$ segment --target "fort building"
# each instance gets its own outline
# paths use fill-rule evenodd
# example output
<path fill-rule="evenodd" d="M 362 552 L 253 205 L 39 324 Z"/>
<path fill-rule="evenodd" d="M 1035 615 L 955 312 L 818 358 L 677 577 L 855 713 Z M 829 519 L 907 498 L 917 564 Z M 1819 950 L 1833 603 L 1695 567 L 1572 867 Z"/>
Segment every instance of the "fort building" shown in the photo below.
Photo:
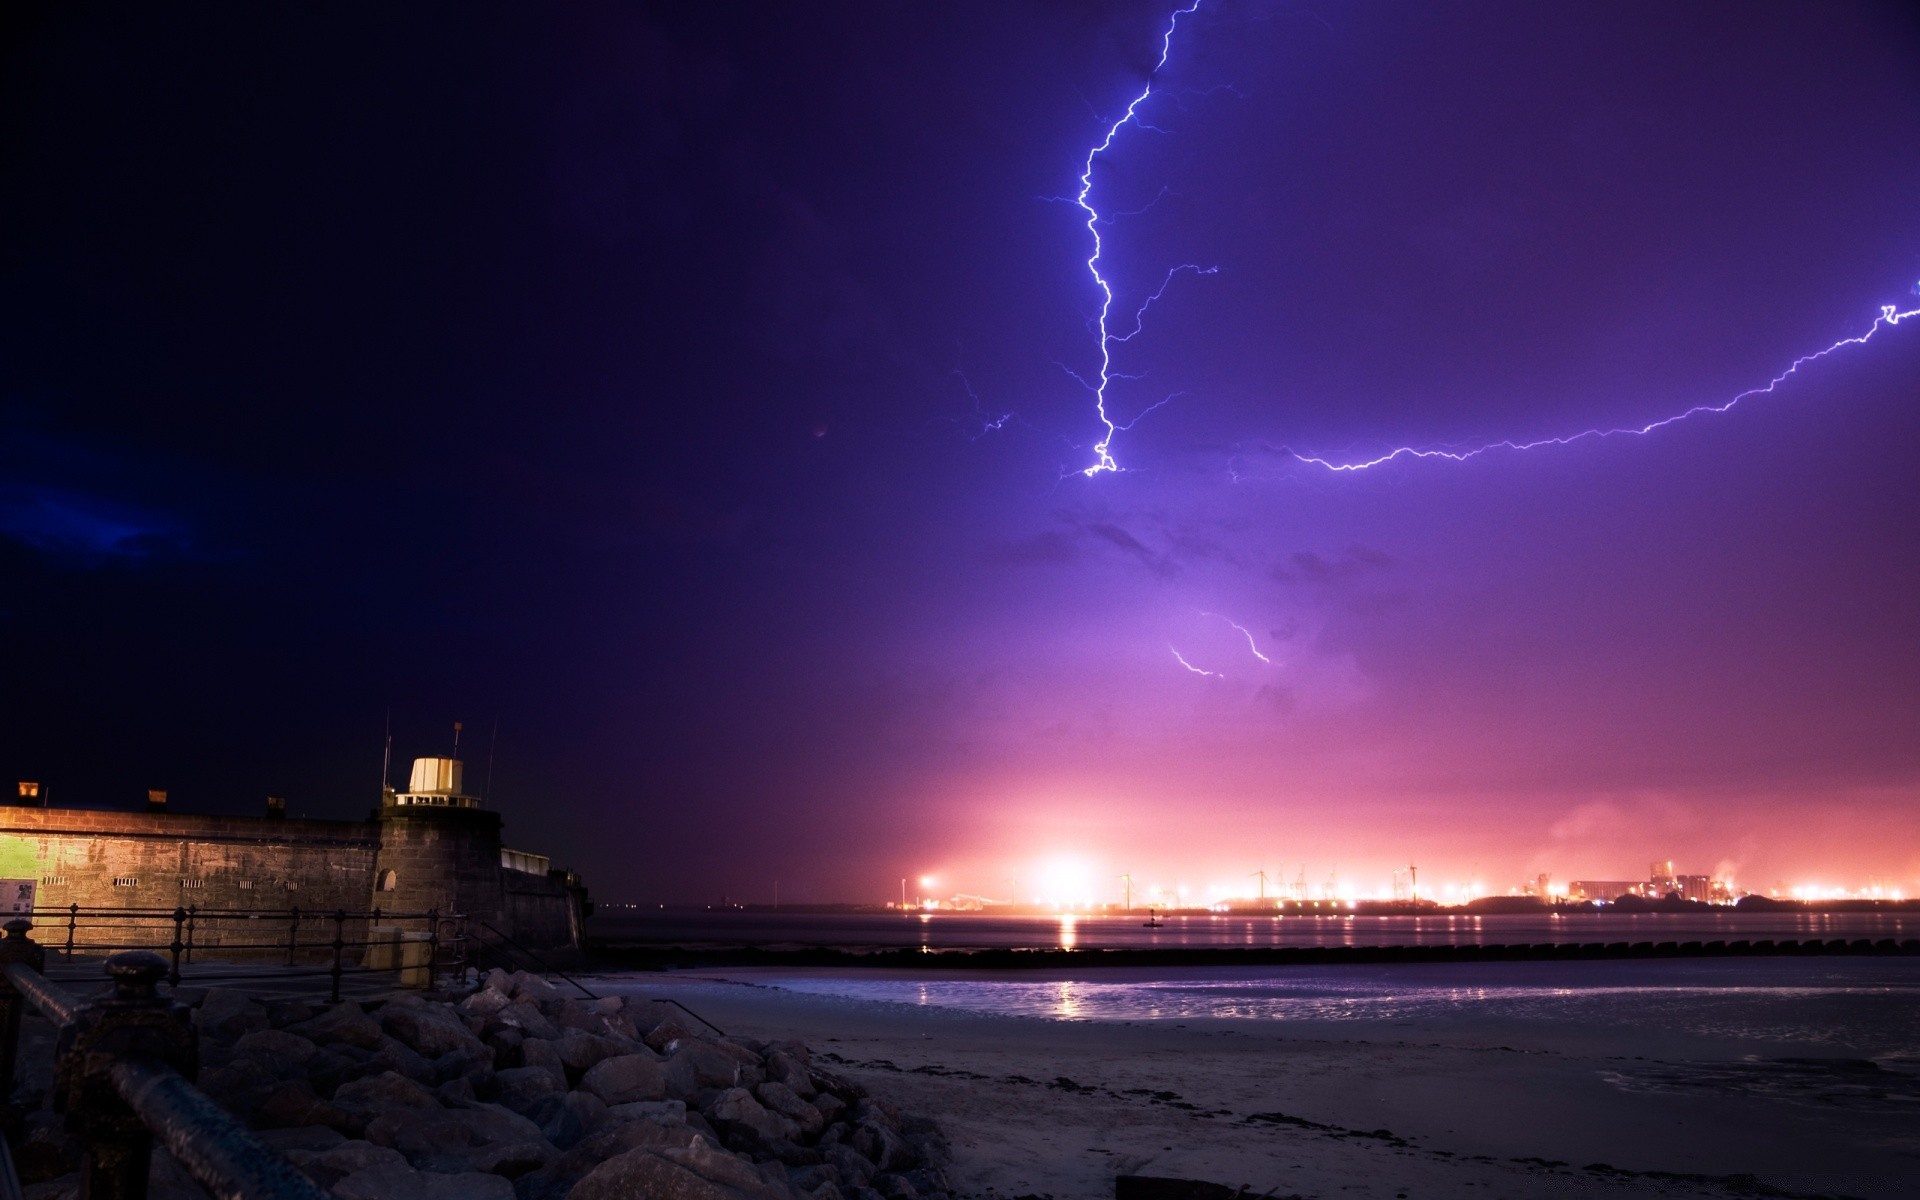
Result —
<path fill-rule="evenodd" d="M 37 922 L 50 926 L 76 904 L 86 909 L 300 910 L 317 916 L 340 910 L 458 914 L 534 949 L 578 948 L 590 906 L 585 888 L 572 872 L 553 868 L 548 857 L 504 846 L 501 817 L 462 790 L 463 763 L 453 758 L 415 759 L 407 791 L 384 790 L 380 804 L 362 821 L 288 819 L 283 799 L 269 796 L 264 814 L 253 817 L 185 814 L 168 809 L 165 792 L 150 792 L 144 812 L 45 807 L 38 785 L 22 784 L 14 804 L 0 804 L 0 880 L 32 881 Z"/>

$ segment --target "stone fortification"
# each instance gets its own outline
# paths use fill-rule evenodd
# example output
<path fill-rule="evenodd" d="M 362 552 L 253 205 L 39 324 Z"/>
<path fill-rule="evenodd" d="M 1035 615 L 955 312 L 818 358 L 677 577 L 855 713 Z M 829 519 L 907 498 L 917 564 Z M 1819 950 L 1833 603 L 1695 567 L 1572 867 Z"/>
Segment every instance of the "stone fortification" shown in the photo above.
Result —
<path fill-rule="evenodd" d="M 103 811 L 15 806 L 0 807 L 0 878 L 35 882 L 35 920 L 49 931 L 75 903 L 85 909 L 299 910 L 318 915 L 336 910 L 461 913 L 533 948 L 579 946 L 586 908 L 585 890 L 569 872 L 545 870 L 545 860 L 525 854 L 511 857 L 540 869 L 518 869 L 503 862 L 500 815 L 477 807 L 402 806 L 386 802 L 365 822 Z M 82 944 L 123 937 L 98 929 L 75 939 Z M 200 944 L 219 945 L 221 930 L 209 924 L 201 933 Z"/>

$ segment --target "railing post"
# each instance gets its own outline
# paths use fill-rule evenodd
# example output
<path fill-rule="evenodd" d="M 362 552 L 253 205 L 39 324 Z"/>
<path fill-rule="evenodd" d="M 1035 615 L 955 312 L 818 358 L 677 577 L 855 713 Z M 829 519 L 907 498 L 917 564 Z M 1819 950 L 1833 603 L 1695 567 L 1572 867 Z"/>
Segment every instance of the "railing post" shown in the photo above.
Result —
<path fill-rule="evenodd" d="M 77 917 L 80 907 L 76 902 L 69 905 L 69 920 L 67 926 L 65 949 L 65 959 L 70 962 L 73 958 L 75 953 L 75 940 L 77 925 Z"/>
<path fill-rule="evenodd" d="M 183 936 L 187 913 L 184 907 L 177 906 L 171 917 L 174 927 L 172 940 L 169 947 L 171 960 L 167 980 L 172 986 L 178 986 L 180 979 L 180 965 L 185 944 Z"/>
<path fill-rule="evenodd" d="M 184 1013 L 158 994 L 158 983 L 168 975 L 168 960 L 152 951 L 125 951 L 108 958 L 106 968 L 113 981 L 114 995 L 82 1008 L 60 1032 L 56 1046 L 54 1103 L 83 1147 L 81 1200 L 142 1200 L 146 1193 L 153 1140 L 151 1130 L 122 1099 L 111 1078 L 113 1065 L 133 1057 L 166 1064 L 191 1081 L 197 1072 L 197 1038 Z"/>
<path fill-rule="evenodd" d="M 340 999 L 340 983 L 343 972 L 344 926 L 346 915 L 344 910 L 336 910 L 334 915 L 335 931 L 333 943 L 333 960 L 330 973 L 331 977 L 330 1002 L 337 1004 Z"/>
<path fill-rule="evenodd" d="M 4 974 L 4 967 L 16 962 L 25 964 L 38 972 L 44 972 L 45 950 L 27 936 L 33 924 L 21 916 L 5 922 L 5 938 L 0 940 L 0 1101 L 10 1095 L 14 1084 L 23 999 Z"/>
<path fill-rule="evenodd" d="M 437 983 L 439 936 L 439 924 L 438 909 L 436 905 L 427 910 L 429 930 L 429 948 L 426 987 L 431 990 Z"/>
<path fill-rule="evenodd" d="M 188 905 L 187 913 L 184 962 L 191 964 L 195 941 L 197 905 Z"/>
<path fill-rule="evenodd" d="M 289 911 L 290 920 L 287 959 L 287 966 L 292 967 L 296 964 L 297 939 L 300 914 L 300 910 L 296 904 Z"/>

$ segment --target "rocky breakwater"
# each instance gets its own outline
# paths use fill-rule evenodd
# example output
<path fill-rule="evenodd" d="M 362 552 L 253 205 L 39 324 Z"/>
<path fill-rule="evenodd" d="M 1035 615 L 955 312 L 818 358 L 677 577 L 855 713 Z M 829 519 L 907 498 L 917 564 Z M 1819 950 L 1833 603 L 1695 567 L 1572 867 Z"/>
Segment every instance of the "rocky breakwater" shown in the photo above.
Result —
<path fill-rule="evenodd" d="M 202 1041 L 201 1089 L 259 1130 L 261 1139 L 341 1200 L 947 1200 L 946 1146 L 933 1122 L 904 1114 L 854 1082 L 816 1065 L 801 1043 L 720 1036 L 674 1006 L 641 1000 L 575 998 L 534 975 L 495 971 L 458 1004 L 403 994 L 371 1009 L 351 1001 L 318 1010 L 297 1002 L 260 1003 L 237 991 L 211 990 L 192 998 Z M 189 1197 L 199 1190 L 164 1161 L 155 1172 L 156 1192 Z M 42 1159 L 57 1150 L 58 1129 L 44 1122 L 34 1131 Z M 55 1197 L 72 1177 L 30 1190 Z"/>

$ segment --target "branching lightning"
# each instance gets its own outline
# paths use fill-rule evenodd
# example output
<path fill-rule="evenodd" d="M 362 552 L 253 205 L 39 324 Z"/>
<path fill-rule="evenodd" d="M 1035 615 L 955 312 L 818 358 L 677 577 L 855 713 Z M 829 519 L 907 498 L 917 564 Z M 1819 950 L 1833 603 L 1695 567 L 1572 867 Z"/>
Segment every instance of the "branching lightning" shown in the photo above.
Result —
<path fill-rule="evenodd" d="M 1188 671 L 1197 675 L 1214 678 L 1220 677 L 1220 673 L 1203 669 L 1193 665 L 1174 647 L 1169 645 L 1169 649 L 1179 664 Z"/>
<path fill-rule="evenodd" d="M 1215 618 L 1221 620 L 1242 634 L 1247 642 L 1250 652 L 1264 664 L 1272 665 L 1272 659 L 1260 652 L 1251 631 L 1221 614 L 1210 612 L 1202 612 L 1201 616 Z"/>
<path fill-rule="evenodd" d="M 1147 313 L 1180 274 L 1214 275 L 1219 268 L 1189 263 L 1171 268 L 1157 289 L 1135 309 L 1131 328 L 1122 334 L 1114 329 L 1115 288 L 1102 270 L 1104 245 L 1100 227 L 1130 213 L 1101 214 L 1092 201 L 1095 162 L 1112 149 L 1123 128 L 1157 130 L 1140 115 L 1143 104 L 1161 93 L 1156 87 L 1182 18 L 1197 12 L 1204 0 L 1189 0 L 1170 15 L 1162 37 L 1160 53 L 1142 89 L 1086 155 L 1078 191 L 1071 200 L 1083 213 L 1092 248 L 1085 265 L 1102 297 L 1095 325 L 1099 350 L 1099 370 L 1092 379 L 1063 366 L 1068 374 L 1093 394 L 1098 419 L 1105 432 L 1093 447 L 1095 462 L 1079 471 L 1086 477 L 1123 470 L 1111 452 L 1115 437 L 1181 394 L 1176 392 L 1142 410 L 1124 424 L 1115 420 L 1110 405 L 1110 387 L 1115 381 L 1139 378 L 1113 369 L 1114 348 L 1139 336 Z M 1340 460 L 1285 450 L 1296 461 L 1335 472 L 1360 472 L 1405 459 L 1441 459 L 1462 463 L 1496 450 L 1525 451 L 1623 435 L 1643 436 L 1697 416 L 1724 414 L 1748 399 L 1771 394 L 1806 367 L 1843 349 L 1867 343 L 1879 331 L 1920 315 L 1920 308 L 1901 309 L 1889 304 L 1863 333 L 1839 339 L 1823 349 L 1801 356 L 1763 385 L 1746 390 L 1721 403 L 1698 405 L 1640 426 L 1594 427 L 1567 434 L 1525 441 L 1502 439 L 1464 448 L 1403 445 L 1369 459 Z M 1144 208 L 1151 208 L 1169 193 L 1165 187 Z"/>
<path fill-rule="evenodd" d="M 1098 417 L 1106 432 L 1094 446 L 1096 461 L 1080 472 L 1087 477 L 1122 469 L 1109 451 L 1115 436 L 1133 425 L 1117 425 L 1108 409 L 1108 387 L 1116 376 L 1112 369 L 1113 345 L 1136 335 L 1147 308 L 1162 294 L 1174 275 L 1186 270 L 1209 275 L 1214 269 L 1187 263 L 1170 271 L 1165 282 L 1137 311 L 1134 330 L 1123 338 L 1116 337 L 1109 328 L 1115 292 L 1101 270 L 1103 245 L 1099 227 L 1104 219 L 1090 201 L 1096 159 L 1109 150 L 1122 129 L 1129 125 L 1149 129 L 1137 114 L 1142 104 L 1155 94 L 1155 83 L 1170 54 L 1173 37 L 1182 17 L 1197 12 L 1202 0 L 1193 0 L 1172 14 L 1162 37 L 1162 49 L 1140 93 L 1129 103 L 1121 117 L 1112 123 L 1102 140 L 1088 151 L 1074 203 L 1086 214 L 1085 226 L 1092 241 L 1092 251 L 1085 264 L 1102 296 L 1097 321 L 1100 361 L 1097 382 L 1084 381 L 1094 395 Z"/>
<path fill-rule="evenodd" d="M 1725 414 L 1746 399 L 1771 394 L 1806 366 L 1848 347 L 1866 344 L 1879 330 L 1920 315 L 1920 308 L 1902 311 L 1891 305 L 1882 307 L 1880 315 L 1865 332 L 1836 341 L 1825 348 L 1799 357 L 1764 385 L 1746 390 L 1719 404 L 1702 404 L 1644 425 L 1586 429 L 1576 433 L 1530 441 L 1499 440 L 1464 450 L 1402 446 L 1370 459 L 1343 462 L 1287 451 L 1298 461 L 1338 472 L 1358 472 L 1387 464 L 1399 459 L 1444 459 L 1461 463 L 1495 450 L 1521 451 L 1546 447 L 1568 445 L 1591 438 L 1604 438 L 1620 435 L 1643 436 L 1698 415 Z"/>

